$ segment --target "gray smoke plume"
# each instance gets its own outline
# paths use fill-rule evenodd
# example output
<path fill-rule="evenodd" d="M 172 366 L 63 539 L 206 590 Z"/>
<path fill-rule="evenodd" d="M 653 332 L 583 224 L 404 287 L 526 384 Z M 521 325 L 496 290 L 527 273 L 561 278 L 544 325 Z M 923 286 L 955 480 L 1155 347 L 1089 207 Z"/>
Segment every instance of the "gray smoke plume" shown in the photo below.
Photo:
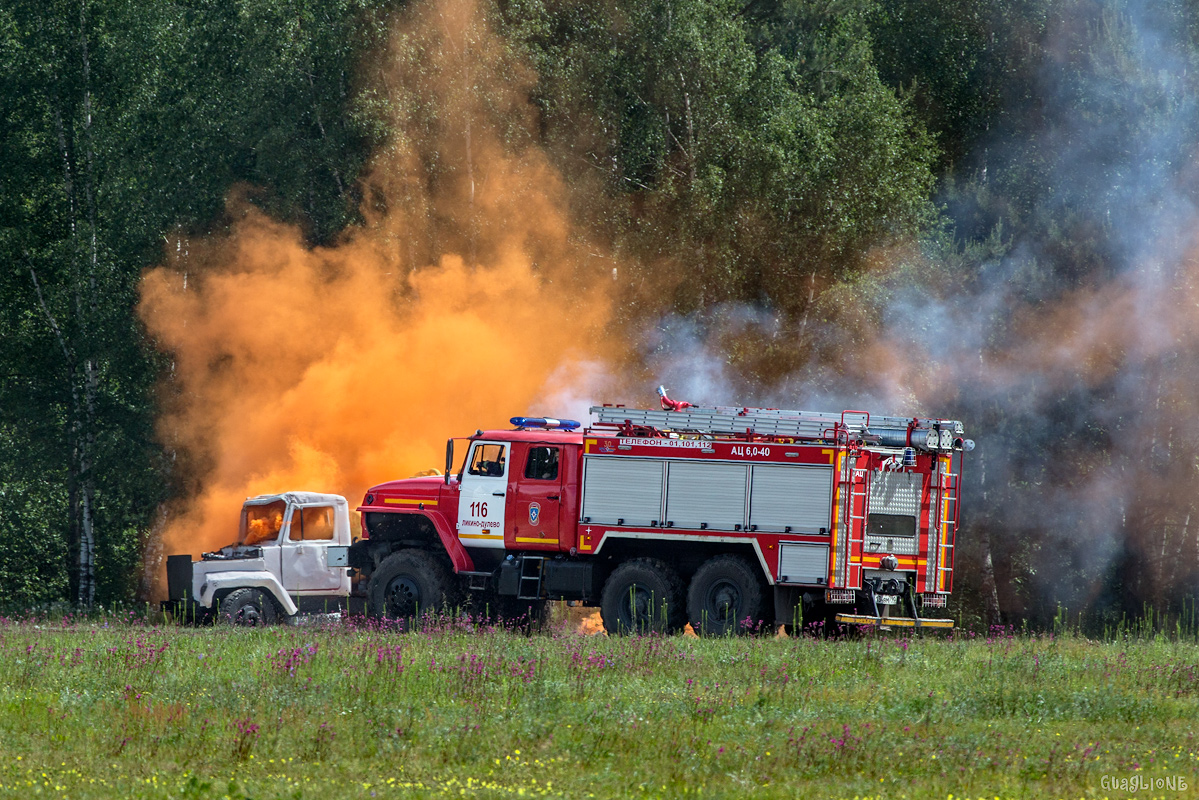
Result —
<path fill-rule="evenodd" d="M 1070 1 L 1055 5 L 1044 30 L 1040 70 L 1022 107 L 1009 109 L 942 198 L 959 230 L 977 238 L 968 249 L 929 243 L 917 269 L 897 268 L 863 304 L 874 309 L 869 327 L 848 315 L 804 329 L 765 310 L 723 307 L 708 319 L 667 317 L 650 337 L 648 361 L 684 400 L 830 409 L 863 407 L 887 413 L 924 414 L 961 418 L 980 447 L 967 461 L 957 581 L 967 596 L 978 597 L 984 541 L 993 551 L 1001 604 L 1008 617 L 1048 622 L 1060 604 L 1100 620 L 1153 605 L 1158 611 L 1180 608 L 1199 580 L 1196 504 L 1199 471 L 1199 202 L 1199 116 L 1194 45 L 1174 10 L 1151 3 Z M 766 342 L 792 336 L 809 355 L 802 367 L 764 380 L 731 354 L 739 341 Z"/>

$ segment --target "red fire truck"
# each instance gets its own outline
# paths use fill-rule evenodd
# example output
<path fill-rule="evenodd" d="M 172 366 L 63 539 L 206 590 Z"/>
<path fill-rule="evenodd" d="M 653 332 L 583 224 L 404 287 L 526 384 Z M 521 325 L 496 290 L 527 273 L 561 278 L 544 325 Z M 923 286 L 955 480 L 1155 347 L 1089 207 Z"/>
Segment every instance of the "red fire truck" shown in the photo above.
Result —
<path fill-rule="evenodd" d="M 361 507 L 364 537 L 348 554 L 371 614 L 401 618 L 467 601 L 481 610 L 537 613 L 548 599 L 598 607 L 608 632 L 679 631 L 688 621 L 699 635 L 738 633 L 763 625 L 850 624 L 948 628 L 953 621 L 924 616 L 931 609 L 944 609 L 951 590 L 964 452 L 974 448 L 957 420 L 875 416 L 858 410 L 831 413 L 726 407 L 703 408 L 672 400 L 660 389 L 662 409 L 593 406 L 589 429 L 569 420 L 515 417 L 512 430 L 485 430 L 447 443 L 446 475 L 393 481 L 370 488 Z M 453 474 L 457 446 L 465 450 L 460 470 Z"/>

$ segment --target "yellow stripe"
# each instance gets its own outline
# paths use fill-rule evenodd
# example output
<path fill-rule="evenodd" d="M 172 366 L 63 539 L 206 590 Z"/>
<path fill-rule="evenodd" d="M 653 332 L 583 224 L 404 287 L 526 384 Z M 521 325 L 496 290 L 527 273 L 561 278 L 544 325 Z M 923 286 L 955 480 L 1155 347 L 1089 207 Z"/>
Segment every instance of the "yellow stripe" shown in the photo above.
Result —
<path fill-rule="evenodd" d="M 429 506 L 437 506 L 439 501 L 433 500 L 410 499 L 392 498 L 384 498 L 384 504 L 413 505 L 418 505 L 423 504 Z"/>
<path fill-rule="evenodd" d="M 596 444 L 596 440 L 590 439 L 585 439 L 585 454 L 590 452 L 590 449 L 592 445 Z"/>
<path fill-rule="evenodd" d="M 519 543 L 533 543 L 556 544 L 560 541 L 557 539 L 533 538 L 524 538 L 518 537 L 514 540 Z"/>
<path fill-rule="evenodd" d="M 502 534 L 489 535 L 487 534 L 464 534 L 458 533 L 459 538 L 480 539 L 486 539 L 493 540 L 502 538 Z"/>

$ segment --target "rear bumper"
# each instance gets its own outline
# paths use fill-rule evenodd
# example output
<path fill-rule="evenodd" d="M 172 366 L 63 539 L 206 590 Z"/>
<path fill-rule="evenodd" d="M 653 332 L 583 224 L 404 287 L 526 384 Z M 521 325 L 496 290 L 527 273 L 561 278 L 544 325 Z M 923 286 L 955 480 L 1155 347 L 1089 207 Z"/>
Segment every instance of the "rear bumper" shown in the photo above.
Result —
<path fill-rule="evenodd" d="M 191 556 L 187 554 L 181 555 L 171 555 L 166 558 L 168 597 L 173 601 L 181 601 L 193 595 L 193 574 L 194 568 Z"/>
<path fill-rule="evenodd" d="M 870 615 L 842 613 L 835 616 L 836 622 L 849 625 L 869 626 L 877 628 L 922 628 L 951 629 L 955 626 L 953 619 L 928 619 L 904 617 L 878 617 Z"/>

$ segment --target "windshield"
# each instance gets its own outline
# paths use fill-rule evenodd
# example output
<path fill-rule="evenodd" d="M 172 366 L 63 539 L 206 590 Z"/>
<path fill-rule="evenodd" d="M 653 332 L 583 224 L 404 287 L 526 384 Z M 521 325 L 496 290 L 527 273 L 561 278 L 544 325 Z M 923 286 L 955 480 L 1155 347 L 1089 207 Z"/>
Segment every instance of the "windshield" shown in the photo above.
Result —
<path fill-rule="evenodd" d="M 243 510 L 238 543 L 246 545 L 252 545 L 274 541 L 277 537 L 282 526 L 286 505 L 282 499 L 268 504 L 254 505 L 246 505 Z"/>

